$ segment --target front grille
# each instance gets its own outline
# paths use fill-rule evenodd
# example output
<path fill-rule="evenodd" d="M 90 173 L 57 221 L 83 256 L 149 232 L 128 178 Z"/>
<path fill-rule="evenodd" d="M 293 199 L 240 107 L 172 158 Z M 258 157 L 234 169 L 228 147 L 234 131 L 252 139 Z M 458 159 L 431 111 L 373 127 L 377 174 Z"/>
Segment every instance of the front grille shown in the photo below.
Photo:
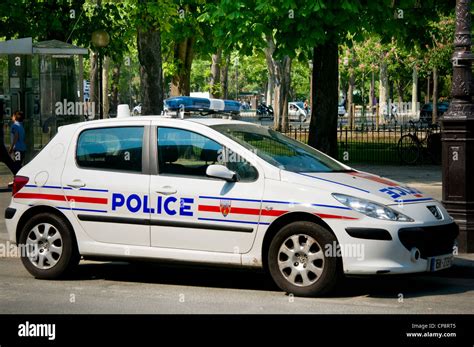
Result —
<path fill-rule="evenodd" d="M 428 257 L 452 253 L 455 240 L 459 232 L 458 226 L 454 223 L 444 225 L 427 227 L 403 228 L 399 230 L 398 235 L 401 242 L 409 252 L 413 247 L 417 247 L 420 251 L 421 257 L 425 259 Z"/>

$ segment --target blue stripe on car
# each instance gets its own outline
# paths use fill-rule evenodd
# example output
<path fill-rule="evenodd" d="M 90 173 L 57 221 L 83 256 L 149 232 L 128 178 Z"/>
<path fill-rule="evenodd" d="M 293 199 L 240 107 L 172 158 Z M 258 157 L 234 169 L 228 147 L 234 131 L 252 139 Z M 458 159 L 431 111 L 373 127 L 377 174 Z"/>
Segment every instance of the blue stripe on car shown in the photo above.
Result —
<path fill-rule="evenodd" d="M 306 174 L 302 173 L 297 173 L 300 175 L 315 179 L 324 181 L 339 185 L 343 186 L 357 190 L 367 193 L 370 193 L 370 191 L 360 188 L 349 185 L 334 181 Z"/>

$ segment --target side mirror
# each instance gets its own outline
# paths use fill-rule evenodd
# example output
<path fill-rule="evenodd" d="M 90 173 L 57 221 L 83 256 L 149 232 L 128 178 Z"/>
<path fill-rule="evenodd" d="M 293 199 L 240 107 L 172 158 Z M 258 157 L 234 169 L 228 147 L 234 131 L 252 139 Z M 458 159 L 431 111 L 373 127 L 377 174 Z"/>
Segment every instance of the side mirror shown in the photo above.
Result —
<path fill-rule="evenodd" d="M 206 176 L 222 179 L 228 182 L 234 182 L 238 181 L 238 176 L 235 172 L 230 170 L 226 167 L 222 165 L 209 165 L 206 170 Z"/>

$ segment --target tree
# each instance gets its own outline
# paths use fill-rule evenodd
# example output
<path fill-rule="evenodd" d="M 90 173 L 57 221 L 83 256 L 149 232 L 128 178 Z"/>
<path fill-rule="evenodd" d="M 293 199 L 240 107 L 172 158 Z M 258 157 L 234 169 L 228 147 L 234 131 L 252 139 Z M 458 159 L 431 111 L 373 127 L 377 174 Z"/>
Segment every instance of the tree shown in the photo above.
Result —
<path fill-rule="evenodd" d="M 454 16 L 445 16 L 441 16 L 440 21 L 431 21 L 429 24 L 429 33 L 431 37 L 431 43 L 425 45 L 427 52 L 426 51 L 425 69 L 431 69 L 433 74 L 433 83 L 432 106 L 433 110 L 432 117 L 432 123 L 435 124 L 438 119 L 437 105 L 438 101 L 438 74 L 445 74 L 449 71 L 451 71 L 451 61 L 450 59 L 453 53 L 452 38 L 454 36 L 455 26 L 455 20 Z"/>
<path fill-rule="evenodd" d="M 163 23 L 162 18 L 169 16 L 173 13 L 174 7 L 172 3 L 165 1 L 159 2 L 149 2 L 145 0 L 139 0 L 135 7 L 137 35 L 137 44 L 140 67 L 142 110 L 142 114 L 160 114 L 163 109 L 163 98 L 164 94 L 163 87 L 163 74 L 161 49 L 161 35 L 164 30 L 169 30 L 169 26 Z"/>
<path fill-rule="evenodd" d="M 319 56 L 315 54 L 315 59 L 320 59 L 328 64 L 337 65 L 337 59 L 333 61 L 326 59 L 325 55 L 331 55 L 332 51 L 323 49 L 319 50 L 317 46 L 324 46 L 329 42 L 337 42 L 342 43 L 348 32 L 354 34 L 356 41 L 363 37 L 363 32 L 378 33 L 384 38 L 391 40 L 392 36 L 406 42 L 414 42 L 418 34 L 426 25 L 428 19 L 436 18 L 440 11 L 452 10 L 454 2 L 450 0 L 442 3 L 432 0 L 428 0 L 423 2 L 406 0 L 402 1 L 386 1 L 372 2 L 339 0 L 341 1 L 317 1 L 307 5 L 305 13 L 311 19 L 305 27 L 305 34 L 300 35 L 313 44 L 315 53 L 320 52 Z M 331 108 L 320 105 L 315 100 L 330 104 L 337 104 L 337 94 L 332 90 L 337 88 L 336 84 L 324 89 L 317 88 L 317 83 L 324 83 L 313 75 L 313 114 L 317 120 L 311 121 L 310 126 L 309 143 L 333 156 L 338 152 L 334 140 L 337 136 L 334 125 L 337 121 L 336 113 L 319 112 L 319 110 L 327 110 Z M 382 63 L 381 70 L 384 85 L 385 67 Z M 328 131 L 322 132 L 318 127 L 329 127 Z M 318 136 L 326 136 L 331 138 L 317 139 Z M 318 61 L 313 61 L 313 65 L 318 65 Z M 315 93 L 323 93 L 318 97 Z M 329 70 L 333 68 L 326 66 Z"/>
<path fill-rule="evenodd" d="M 287 103 L 291 80 L 291 62 L 296 54 L 296 47 L 294 37 L 295 32 L 293 26 L 295 22 L 289 15 L 293 2 L 289 0 L 281 1 L 257 0 L 221 0 L 218 4 L 214 2 L 207 4 L 204 16 L 213 23 L 213 37 L 223 49 L 238 49 L 241 55 L 250 55 L 255 47 L 265 51 L 269 81 L 274 93 L 275 128 L 286 131 L 288 115 Z"/>

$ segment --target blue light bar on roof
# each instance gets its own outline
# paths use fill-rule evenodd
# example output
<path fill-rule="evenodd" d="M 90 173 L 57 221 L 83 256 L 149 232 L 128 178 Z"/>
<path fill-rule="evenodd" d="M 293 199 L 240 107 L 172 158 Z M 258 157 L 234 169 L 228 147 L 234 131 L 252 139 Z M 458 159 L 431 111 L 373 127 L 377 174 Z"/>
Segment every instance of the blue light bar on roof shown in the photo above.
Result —
<path fill-rule="evenodd" d="M 172 111 L 179 111 L 183 106 L 185 112 L 211 112 L 234 113 L 239 113 L 241 105 L 240 102 L 234 101 L 232 100 L 214 99 L 198 97 L 181 96 L 169 98 L 164 101 L 165 109 Z"/>

